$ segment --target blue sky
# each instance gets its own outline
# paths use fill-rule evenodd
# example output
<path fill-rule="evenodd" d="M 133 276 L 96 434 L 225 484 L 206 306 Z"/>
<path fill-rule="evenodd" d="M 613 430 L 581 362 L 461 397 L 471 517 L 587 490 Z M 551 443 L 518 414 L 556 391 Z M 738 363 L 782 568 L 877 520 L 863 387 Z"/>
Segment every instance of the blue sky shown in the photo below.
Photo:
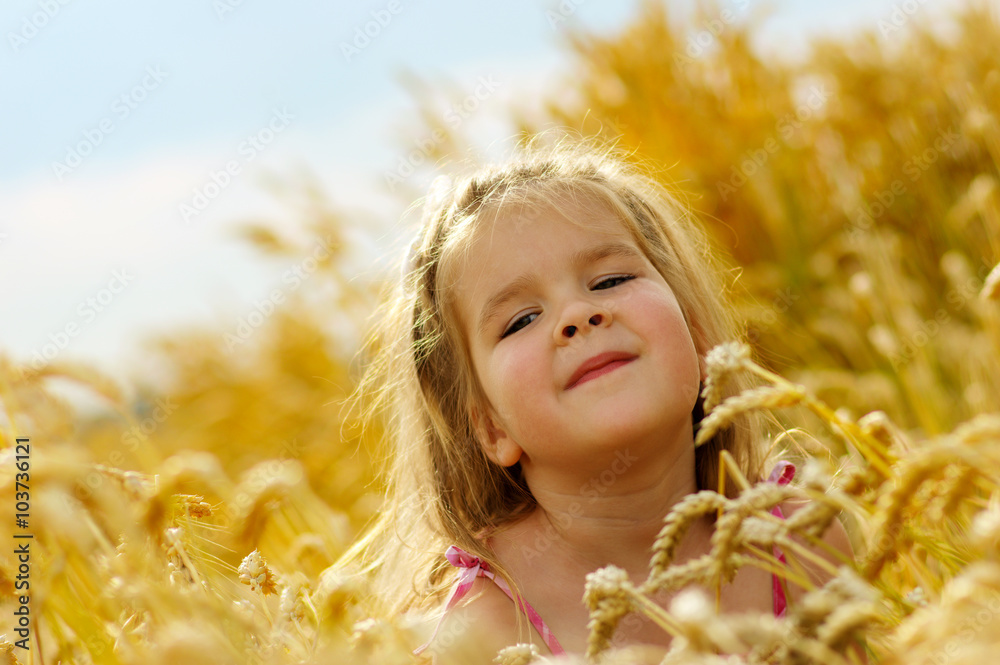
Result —
<path fill-rule="evenodd" d="M 287 266 L 265 264 L 231 235 L 234 224 L 250 216 L 280 221 L 287 211 L 261 190 L 264 174 L 290 175 L 304 168 L 317 175 L 333 202 L 378 221 L 371 233 L 373 251 L 383 254 L 399 246 L 406 231 L 397 225 L 405 205 L 386 191 L 385 176 L 422 137 L 406 135 L 416 106 L 399 77 L 404 68 L 433 83 L 449 81 L 460 96 L 481 94 L 469 122 L 487 144 L 510 136 L 504 112 L 512 103 L 528 109 L 556 89 L 569 70 L 564 29 L 582 25 L 601 32 L 616 31 L 634 14 L 639 1 L 563 0 L 565 20 L 553 21 L 560 3 L 513 0 L 502 3 L 393 0 L 346 2 L 235 0 L 176 0 L 167 4 L 116 1 L 7 0 L 0 12 L 0 75 L 2 79 L 0 151 L 0 351 L 23 363 L 42 353 L 94 362 L 119 377 L 142 365 L 140 336 L 196 323 L 230 329 L 252 302 L 271 289 Z M 831 3 L 776 1 L 761 46 L 794 52 L 816 33 L 849 32 L 885 19 L 900 2 L 854 0 Z M 754 0 L 720 0 L 719 7 L 740 16 L 764 5 Z M 919 10 L 933 11 L 956 3 L 939 1 Z M 690 3 L 670 3 L 684 12 Z"/>

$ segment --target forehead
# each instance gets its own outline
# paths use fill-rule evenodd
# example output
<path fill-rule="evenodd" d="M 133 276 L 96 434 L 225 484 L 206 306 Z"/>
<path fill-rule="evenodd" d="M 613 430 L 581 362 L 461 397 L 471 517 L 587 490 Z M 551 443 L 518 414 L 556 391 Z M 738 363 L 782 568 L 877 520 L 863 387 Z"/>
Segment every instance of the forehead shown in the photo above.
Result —
<path fill-rule="evenodd" d="M 574 193 L 552 200 L 518 202 L 492 211 L 485 211 L 479 223 L 472 234 L 469 249 L 469 254 L 501 253 L 509 251 L 517 252 L 533 247 L 532 242 L 545 235 L 557 235 L 567 242 L 587 242 L 610 238 L 630 239 L 629 230 L 609 203 L 589 194 Z M 562 243 L 550 249 L 562 247 Z"/>

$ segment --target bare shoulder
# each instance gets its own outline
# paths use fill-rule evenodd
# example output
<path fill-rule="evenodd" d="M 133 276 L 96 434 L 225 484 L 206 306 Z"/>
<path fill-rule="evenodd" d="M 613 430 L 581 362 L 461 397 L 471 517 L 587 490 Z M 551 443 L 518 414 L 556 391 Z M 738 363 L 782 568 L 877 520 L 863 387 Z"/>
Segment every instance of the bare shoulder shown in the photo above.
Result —
<path fill-rule="evenodd" d="M 460 663 L 469 665 L 492 664 L 498 651 L 504 647 L 519 643 L 535 643 L 543 654 L 546 649 L 529 623 L 523 620 L 519 623 L 514 603 L 495 583 L 485 578 L 477 578 L 467 596 L 445 616 L 435 638 L 429 646 L 436 664 L 447 665 Z"/>

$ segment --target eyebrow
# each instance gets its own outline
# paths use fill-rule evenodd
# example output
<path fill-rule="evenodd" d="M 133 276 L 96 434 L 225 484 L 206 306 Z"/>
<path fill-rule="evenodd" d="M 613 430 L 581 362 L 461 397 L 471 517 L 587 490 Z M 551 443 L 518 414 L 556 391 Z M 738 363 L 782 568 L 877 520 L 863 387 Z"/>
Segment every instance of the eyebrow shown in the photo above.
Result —
<path fill-rule="evenodd" d="M 527 273 L 519 276 L 497 292 L 488 299 L 481 310 L 479 321 L 478 334 L 483 335 L 492 319 L 496 316 L 502 306 L 533 285 L 536 280 L 535 274 Z M 642 256 L 636 248 L 622 243 L 606 243 L 579 251 L 572 258 L 573 265 L 578 266 L 596 262 L 605 258 L 614 257 L 630 259 L 638 258 Z"/>

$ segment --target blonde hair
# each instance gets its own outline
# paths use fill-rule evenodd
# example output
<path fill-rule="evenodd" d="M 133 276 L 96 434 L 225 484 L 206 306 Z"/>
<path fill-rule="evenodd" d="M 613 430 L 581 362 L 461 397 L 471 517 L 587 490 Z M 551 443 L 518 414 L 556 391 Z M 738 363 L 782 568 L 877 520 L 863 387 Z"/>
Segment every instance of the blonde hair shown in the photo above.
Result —
<path fill-rule="evenodd" d="M 701 364 L 711 347 L 739 336 L 735 321 L 725 302 L 717 263 L 700 229 L 683 207 L 651 178 L 629 165 L 610 148 L 562 141 L 544 148 L 538 140 L 527 143 L 510 163 L 481 168 L 453 182 L 437 181 L 425 201 L 422 227 L 405 260 L 402 279 L 381 312 L 380 322 L 366 349 L 373 359 L 359 389 L 368 416 L 384 427 L 391 457 L 387 480 L 388 502 L 373 529 L 347 556 L 375 570 L 381 610 L 394 612 L 417 607 L 428 607 L 439 600 L 451 581 L 443 551 L 452 543 L 490 563 L 494 571 L 507 578 L 481 537 L 529 513 L 536 503 L 516 464 L 509 469 L 490 461 L 476 437 L 469 410 L 484 401 L 459 326 L 451 291 L 458 260 L 469 247 L 475 231 L 503 210 L 516 210 L 530 224 L 530 211 L 565 200 L 566 196 L 583 196 L 606 204 L 620 219 L 644 253 L 673 290 L 689 328 Z M 748 415 L 696 450 L 696 475 L 699 489 L 717 489 L 721 451 L 728 450 L 751 483 L 762 478 L 761 442 L 758 422 Z M 733 496 L 735 489 L 729 482 L 726 492 Z"/>

